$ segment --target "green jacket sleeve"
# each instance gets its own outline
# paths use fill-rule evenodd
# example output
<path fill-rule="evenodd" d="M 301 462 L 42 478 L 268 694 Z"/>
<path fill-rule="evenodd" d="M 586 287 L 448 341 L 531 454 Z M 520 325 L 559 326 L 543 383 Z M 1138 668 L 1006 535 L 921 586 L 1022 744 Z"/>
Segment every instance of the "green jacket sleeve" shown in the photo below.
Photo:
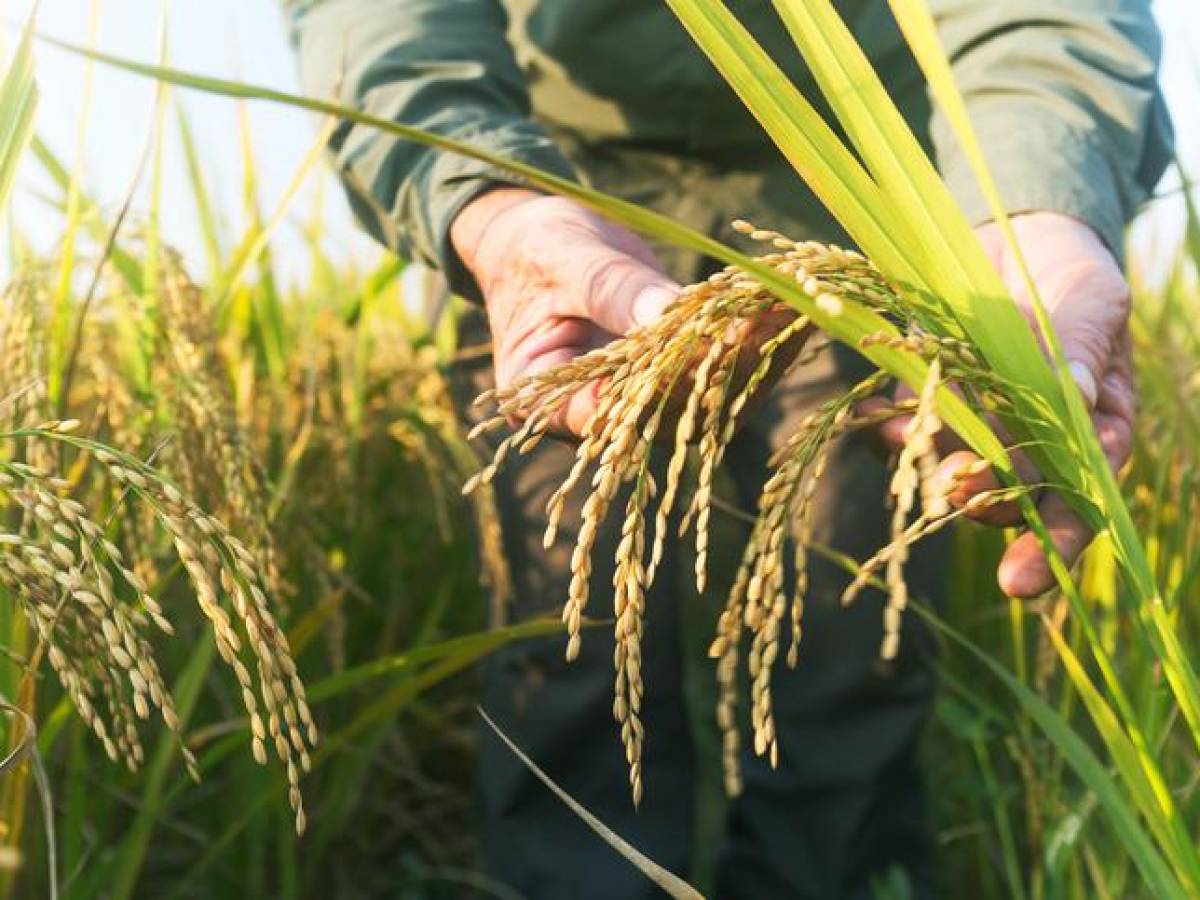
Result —
<path fill-rule="evenodd" d="M 507 17 L 497 0 L 301 0 L 290 12 L 304 89 L 310 94 L 463 141 L 567 177 L 573 177 L 572 167 L 531 119 L 526 87 L 506 38 Z M 449 225 L 462 207 L 494 182 L 512 182 L 514 177 L 483 163 L 454 154 L 439 152 L 348 122 L 336 131 L 331 144 L 355 214 L 375 237 L 402 256 L 442 267 L 456 290 L 475 296 L 478 292 L 448 243 Z"/>
<path fill-rule="evenodd" d="M 1047 210 L 1070 214 L 1091 224 L 1118 256 L 1123 250 L 1123 228 L 1152 189 L 1170 159 L 1172 138 L 1170 122 L 1156 82 L 1161 40 L 1146 0 L 933 0 L 939 31 L 1008 212 Z M 939 165 L 947 182 L 973 222 L 983 222 L 991 216 L 964 155 L 943 117 L 934 113 L 933 137 Z"/>

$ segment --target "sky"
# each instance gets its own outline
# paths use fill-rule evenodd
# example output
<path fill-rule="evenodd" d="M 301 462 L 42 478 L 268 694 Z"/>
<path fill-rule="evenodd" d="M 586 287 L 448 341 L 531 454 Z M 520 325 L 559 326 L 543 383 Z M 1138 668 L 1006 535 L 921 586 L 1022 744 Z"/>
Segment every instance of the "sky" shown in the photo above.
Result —
<path fill-rule="evenodd" d="M 167 31 L 171 65 L 183 69 L 298 92 L 295 64 L 278 0 L 89 0 L 42 0 L 38 24 L 45 33 L 86 44 L 95 13 L 95 45 L 110 53 L 152 61 L 156 58 L 160 9 L 168 5 Z M 82 61 L 45 45 L 36 50 L 41 99 L 35 130 L 68 166 L 81 165 L 87 190 L 109 210 L 117 208 L 126 193 L 150 125 L 154 88 L 148 80 L 96 66 L 89 103 Z M 1176 122 L 1181 160 L 1200 175 L 1200 48 L 1200 3 L 1195 0 L 1156 0 L 1154 6 L 1165 36 L 1163 83 Z M 180 90 L 173 95 L 186 111 L 203 159 L 208 187 L 226 222 L 229 243 L 236 239 L 241 203 L 241 151 L 236 105 L 228 99 Z M 247 106 L 251 140 L 260 166 L 260 193 L 263 210 L 273 211 L 315 137 L 316 124 L 311 114 L 257 101 Z M 325 173 L 310 181 L 273 239 L 276 258 L 288 278 L 302 278 L 306 262 L 298 224 L 319 202 L 329 253 L 336 259 L 370 260 L 375 249 L 355 228 L 333 178 Z M 182 153 L 172 119 L 163 153 L 162 220 L 165 236 L 201 271 L 202 245 Z M 14 219 L 36 248 L 49 252 L 61 230 L 61 218 L 44 202 L 48 183 L 31 159 L 26 161 L 14 197 Z M 1135 234 L 1135 242 L 1162 247 L 1176 239 L 1182 219 L 1182 201 L 1176 198 L 1158 202 Z M 0 13 L 8 20 L 24 20 L 31 0 L 0 1 Z M 1162 192 L 1177 182 L 1171 173 L 1159 188 Z M 87 109 L 87 127 L 80 141 L 81 114 Z"/>

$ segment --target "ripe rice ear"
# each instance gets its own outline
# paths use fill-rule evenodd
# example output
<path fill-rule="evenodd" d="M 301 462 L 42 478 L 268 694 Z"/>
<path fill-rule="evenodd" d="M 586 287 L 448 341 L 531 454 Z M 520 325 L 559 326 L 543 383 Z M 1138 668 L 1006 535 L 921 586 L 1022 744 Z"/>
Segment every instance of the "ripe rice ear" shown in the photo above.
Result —
<path fill-rule="evenodd" d="M 592 557 L 598 532 L 623 487 L 629 489 L 616 556 L 612 599 L 616 638 L 614 712 L 625 747 L 634 801 L 642 799 L 641 640 L 647 591 L 658 573 L 671 514 L 684 490 L 691 489 L 679 532 L 695 531 L 697 590 L 706 590 L 713 476 L 755 394 L 819 332 L 809 317 L 788 315 L 774 294 L 742 269 L 730 267 L 682 291 L 660 320 L 562 366 L 486 393 L 479 401 L 496 409 L 474 432 L 501 428 L 514 417 L 524 423 L 500 444 L 492 461 L 464 488 L 468 493 L 486 484 L 510 454 L 527 452 L 529 436 L 545 428 L 577 390 L 595 390 L 596 410 L 584 426 L 573 467 L 547 504 L 546 546 L 555 541 L 566 495 L 588 482 L 563 616 L 568 630 L 566 657 L 576 659 L 582 638 L 579 628 L 592 594 Z M 746 664 L 751 681 L 751 721 L 755 751 L 778 763 L 778 746 L 771 702 L 771 675 L 781 655 L 793 666 L 798 658 L 814 495 L 834 441 L 848 430 L 874 424 L 884 415 L 854 416 L 859 402 L 885 386 L 884 376 L 876 373 L 806 416 L 771 462 L 775 468 L 760 497 L 756 522 L 710 652 L 718 661 L 718 719 L 724 735 L 727 789 L 737 792 L 736 669 L 742 630 L 751 632 Z M 953 357 L 959 378 L 970 378 L 972 358 L 963 346 L 929 339 L 889 285 L 863 256 L 837 247 L 798 241 L 740 222 L 734 227 L 753 239 L 770 243 L 773 251 L 755 259 L 799 284 L 805 293 L 836 314 L 850 297 L 908 325 L 902 338 L 882 337 L 898 349 L 930 360 L 926 388 L 912 409 L 915 423 L 894 477 L 893 540 L 880 564 L 887 564 L 891 599 L 886 609 L 882 656 L 892 659 L 898 648 L 900 619 L 907 602 L 902 571 L 912 533 L 908 522 L 919 493 L 925 503 L 923 528 L 950 515 L 949 506 L 921 486 L 929 481 L 933 464 L 932 435 L 941 426 L 932 401 L 943 380 L 942 357 Z M 671 448 L 661 494 L 649 470 L 650 450 L 661 434 Z M 776 333 L 757 348 L 757 358 L 739 361 L 746 334 L 762 329 L 766 321 L 779 322 Z M 685 460 L 694 441 L 699 461 L 695 484 L 685 484 Z M 781 654 L 782 627 L 790 604 L 791 637 L 787 653 Z M 790 596 L 784 591 L 789 557 L 797 584 Z M 669 409 L 677 410 L 673 428 L 662 430 Z M 785 554 L 789 536 L 794 537 L 792 555 Z M 647 523 L 653 521 L 653 538 L 647 541 Z"/>
<path fill-rule="evenodd" d="M 137 724 L 157 709 L 166 727 L 176 734 L 187 770 L 198 779 L 197 763 L 181 736 L 179 717 L 146 632 L 149 625 L 168 635 L 174 630 L 159 604 L 83 504 L 65 495 L 75 485 L 40 467 L 14 460 L 0 462 L 0 491 L 26 513 L 19 532 L 0 535 L 0 580 L 21 602 L 38 635 L 41 649 L 82 719 L 112 758 L 136 770 L 146 759 Z M 256 557 L 217 519 L 208 515 L 156 469 L 131 456 L 72 433 L 78 423 L 69 421 L 11 430 L 0 437 L 32 443 L 68 445 L 91 454 L 116 487 L 150 509 L 169 536 L 201 608 L 211 625 L 220 656 L 235 673 L 251 727 L 254 758 L 265 762 L 265 742 L 269 736 L 286 771 L 298 831 L 304 828 L 305 816 L 299 786 L 300 771 L 307 771 L 318 735 L 290 649 L 269 608 L 268 595 Z M 258 677 L 252 676 L 242 657 L 253 658 Z"/>

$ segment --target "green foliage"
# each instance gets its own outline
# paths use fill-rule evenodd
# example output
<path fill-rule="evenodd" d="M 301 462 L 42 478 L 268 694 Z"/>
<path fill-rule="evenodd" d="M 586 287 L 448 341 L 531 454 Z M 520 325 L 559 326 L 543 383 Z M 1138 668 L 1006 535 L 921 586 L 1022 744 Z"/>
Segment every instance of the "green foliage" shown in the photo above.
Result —
<path fill-rule="evenodd" d="M 7 350 L 22 359 L 3 378 L 6 394 L 22 371 L 62 386 L 55 406 L 86 421 L 88 433 L 156 462 L 236 524 L 242 536 L 270 543 L 279 611 L 325 736 L 303 789 L 314 823 L 303 846 L 290 825 L 283 772 L 251 760 L 249 727 L 239 697 L 216 677 L 214 645 L 185 603 L 178 571 L 161 565 L 169 541 L 120 509 L 120 498 L 97 491 L 81 458 L 64 457 L 79 479 L 72 492 L 112 522 L 111 539 L 155 581 L 179 633 L 160 648 L 190 749 L 199 756 L 200 784 L 186 777 L 176 741 L 168 733 L 153 736 L 144 768 L 129 774 L 108 761 L 47 670 L 27 704 L 40 728 L 37 759 L 46 759 L 60 840 L 20 826 L 38 812 L 23 801 L 31 786 L 17 766 L 3 776 L 5 838 L 20 842 L 22 859 L 4 890 L 20 896 L 47 896 L 52 865 L 66 897 L 221 896 L 235 883 L 258 895 L 296 896 L 302 885 L 333 891 L 357 882 L 359 866 L 326 865 L 332 859 L 383 857 L 399 843 L 425 849 L 408 864 L 420 879 L 428 866 L 460 867 L 472 861 L 469 797 L 470 741 L 461 731 L 470 714 L 468 668 L 503 644 L 561 632 L 559 622 L 533 622 L 484 633 L 487 598 L 474 537 L 482 509 L 459 498 L 458 487 L 478 463 L 456 428 L 447 376 L 459 348 L 405 314 L 398 280 L 404 265 L 387 258 L 367 273 L 327 263 L 320 227 L 309 229 L 310 252 L 322 279 L 302 289 L 283 287 L 272 270 L 268 239 L 317 161 L 316 143 L 278 207 L 260 217 L 253 175 L 246 175 L 246 225 L 232 240 L 219 231 L 197 160 L 188 168 L 198 210 L 207 210 L 206 240 L 213 277 L 208 290 L 192 285 L 153 216 L 105 219 L 84 186 L 44 143 L 36 142 L 32 160 L 50 175 L 76 247 L 71 277 L 59 280 L 62 263 L 27 262 L 23 283 L 58 291 L 65 328 L 54 315 L 18 324 L 10 307 L 2 318 Z M 36 638 L 7 593 L 0 601 L 5 656 L 0 662 L 4 695 L 15 697 Z M 412 816 L 398 823 L 390 795 Z M 162 142 L 159 116 L 151 151 Z M 346 823 L 365 825 L 358 838 Z M 24 414 L 10 403 L 6 417 Z"/>
<path fill-rule="evenodd" d="M 178 119 L 209 271 L 195 321 L 182 323 L 213 338 L 209 385 L 226 397 L 237 440 L 252 452 L 240 463 L 247 508 L 238 508 L 227 481 L 196 474 L 195 489 L 276 548 L 286 625 L 326 736 L 305 786 L 316 827 L 302 844 L 289 827 L 282 774 L 253 764 L 239 700 L 207 675 L 214 653 L 195 623 L 183 623 L 169 666 L 204 780 L 196 787 L 184 778 L 177 747 L 164 735 L 136 777 L 108 765 L 49 679 L 38 686 L 39 747 L 57 792 L 65 896 L 300 896 L 422 879 L 472 864 L 472 847 L 453 834 L 467 825 L 470 690 L 444 684 L 500 644 L 557 630 L 541 621 L 475 637 L 483 623 L 471 510 L 454 490 L 475 462 L 456 429 L 445 378 L 457 349 L 403 316 L 394 259 L 365 274 L 326 258 L 319 227 L 309 230 L 314 283 L 290 292 L 275 277 L 268 238 L 318 157 L 315 145 L 278 209 L 265 217 L 259 211 L 253 154 L 244 154 L 244 230 L 232 241 L 222 232 L 182 110 Z M 1195 895 L 1200 882 L 1197 781 L 1200 697 L 1194 666 L 1200 635 L 1184 611 L 1200 576 L 1195 362 L 1200 358 L 1197 216 L 1190 205 L 1190 244 L 1166 282 L 1140 286 L 1134 333 L 1140 362 L 1142 411 L 1134 460 L 1118 480 L 1107 467 L 1060 358 L 1045 359 L 931 166 L 828 0 L 776 0 L 775 5 L 838 119 L 846 143 L 786 81 L 724 5 L 706 0 L 668 0 L 678 16 L 793 164 L 934 333 L 970 340 L 1001 379 L 1018 387 L 1006 426 L 1026 440 L 1044 473 L 1102 535 L 1075 577 L 1057 560 L 1060 592 L 1029 605 L 999 597 L 990 581 L 996 538 L 967 528 L 958 535 L 950 608 L 928 618 L 945 640 L 944 686 L 927 752 L 940 774 L 934 798 L 948 896 L 1049 898 Z M 165 466 L 196 466 L 170 442 L 193 426 L 165 387 L 160 393 L 148 375 L 174 348 L 167 283 L 178 273 L 153 214 L 139 239 L 111 228 L 75 176 L 40 143 L 33 153 L 59 187 L 68 241 L 107 259 L 98 317 L 73 277 L 56 278 L 56 316 L 43 335 L 63 413 L 96 423 L 101 437 L 145 457 L 166 441 Z M 285 103 L 498 164 L 640 230 L 739 266 L 845 343 L 895 327 L 853 302 L 832 316 L 777 272 L 658 215 L 454 142 L 330 103 L 67 47 L 76 53 L 168 83 L 250 101 Z M 30 132 L 34 95 L 27 35 L 0 89 L 0 201 Z M 969 147 L 973 139 L 922 3 L 894 0 L 893 8 L 937 95 Z M 1013 466 L 978 409 L 945 389 L 937 397 L 942 418 L 1010 478 Z M 6 786 L 8 837 L 20 835 L 24 858 L 17 885 L 32 896 L 45 894 L 44 839 L 21 828 L 24 789 Z M 0 634 L 11 659 L 0 660 L 0 691 L 13 698 L 34 639 L 11 603 L 0 603 Z M 928 367 L 914 355 L 877 343 L 861 351 L 892 376 L 919 388 Z M 121 525 L 117 536 L 155 564 L 163 537 Z M 881 890 L 900 896 L 908 888 L 890 877 Z M 397 863 L 396 846 L 417 848 Z M 161 572 L 168 593 L 178 574 Z M 61 322 L 86 322 L 74 335 Z"/>

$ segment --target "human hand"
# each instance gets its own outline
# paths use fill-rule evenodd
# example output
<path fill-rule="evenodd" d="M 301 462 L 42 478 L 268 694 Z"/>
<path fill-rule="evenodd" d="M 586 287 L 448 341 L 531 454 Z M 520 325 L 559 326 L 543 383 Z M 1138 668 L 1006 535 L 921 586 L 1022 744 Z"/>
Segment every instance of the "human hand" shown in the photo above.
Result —
<path fill-rule="evenodd" d="M 650 247 L 640 237 L 572 201 L 517 188 L 497 188 L 467 205 L 452 224 L 451 239 L 458 254 L 481 288 L 491 326 L 496 383 L 502 389 L 522 377 L 537 374 L 604 345 L 638 327 L 650 325 L 676 297 L 681 287 L 662 272 Z M 759 356 L 754 350 L 794 320 L 796 314 L 781 305 L 733 327 L 723 340 L 745 347 L 732 374 L 734 386 L 745 384 Z M 560 433 L 578 437 L 597 407 L 596 383 L 572 395 L 550 425 Z M 754 395 L 761 396 L 795 356 L 810 333 L 804 329 L 776 352 L 777 363 L 760 383 Z M 674 415 L 677 404 L 670 404 L 667 415 Z"/>
<path fill-rule="evenodd" d="M 1058 213 L 1036 212 L 1015 216 L 1011 221 L 1033 280 L 1044 303 L 1072 373 L 1088 406 L 1105 455 L 1115 471 L 1131 454 L 1135 403 L 1129 329 L 1130 291 L 1114 257 L 1088 224 Z M 1008 547 L 998 570 L 998 581 L 1006 594 L 1016 597 L 1035 597 L 1054 585 L 1053 575 L 1035 534 L 1026 531 Z M 1070 565 L 1091 541 L 1091 533 L 1059 494 L 1046 494 L 1038 509 L 1056 549 Z M 975 229 L 987 254 L 1035 330 L 1031 300 L 1018 267 L 998 225 L 990 223 Z M 939 466 L 936 478 L 955 485 L 949 501 L 960 508 L 974 495 L 999 486 L 993 472 L 975 473 L 955 483 L 955 474 L 978 459 L 971 451 L 961 450 L 949 453 Z M 1021 522 L 1016 504 L 1003 504 L 967 514 L 988 524 L 1007 526 Z M 884 438 L 892 445 L 902 442 L 905 421 L 897 418 L 884 427 Z M 1022 454 L 1015 460 L 1023 477 L 1030 482 L 1039 477 Z"/>
<path fill-rule="evenodd" d="M 519 188 L 495 188 L 467 205 L 451 225 L 451 239 L 463 263 L 475 277 L 484 297 L 492 334 L 496 384 L 502 389 L 521 377 L 539 373 L 606 344 L 636 327 L 653 322 L 678 293 L 680 287 L 661 271 L 649 246 L 639 236 L 606 220 L 572 201 Z M 554 424 L 559 430 L 578 436 L 595 408 L 595 391 L 580 392 L 570 399 Z"/>

